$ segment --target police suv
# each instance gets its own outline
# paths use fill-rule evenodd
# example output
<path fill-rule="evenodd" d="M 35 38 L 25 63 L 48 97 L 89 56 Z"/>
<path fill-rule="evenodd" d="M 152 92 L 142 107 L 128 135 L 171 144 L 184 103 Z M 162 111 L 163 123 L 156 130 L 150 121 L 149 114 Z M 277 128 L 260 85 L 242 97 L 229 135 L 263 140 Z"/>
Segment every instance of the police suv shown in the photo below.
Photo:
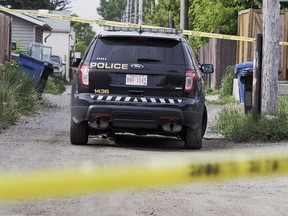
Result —
<path fill-rule="evenodd" d="M 89 46 L 82 60 L 73 64 L 78 67 L 78 72 L 75 76 L 74 83 L 72 87 L 70 140 L 72 144 L 77 145 L 87 144 L 89 135 L 107 134 L 112 137 L 117 133 L 127 132 L 139 135 L 155 134 L 178 137 L 184 141 L 186 149 L 200 149 L 202 145 L 202 140 L 207 124 L 207 112 L 204 104 L 205 100 L 203 74 L 213 73 L 213 65 L 209 64 L 199 65 L 191 49 L 184 36 L 174 29 L 138 29 L 112 27 L 95 37 Z"/>

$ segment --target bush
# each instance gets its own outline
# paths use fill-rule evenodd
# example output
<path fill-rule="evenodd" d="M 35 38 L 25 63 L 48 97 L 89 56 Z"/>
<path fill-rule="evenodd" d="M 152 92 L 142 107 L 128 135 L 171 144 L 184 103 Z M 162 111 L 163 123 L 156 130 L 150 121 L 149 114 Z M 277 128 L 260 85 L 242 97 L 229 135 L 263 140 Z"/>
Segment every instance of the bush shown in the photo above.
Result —
<path fill-rule="evenodd" d="M 60 94 L 64 92 L 65 90 L 65 85 L 66 83 L 63 78 L 55 76 L 49 76 L 49 77 L 46 84 L 44 91 L 45 93 L 54 94 Z"/>
<path fill-rule="evenodd" d="M 221 134 L 226 138 L 230 140 L 235 142 L 258 141 L 276 141 L 288 139 L 288 101 L 288 96 L 284 97 L 280 97 L 278 103 L 278 114 L 274 117 L 270 118 L 264 117 L 260 118 L 259 122 L 255 125 L 253 122 L 251 113 L 245 115 L 243 110 L 243 106 L 236 105 L 227 107 L 222 110 L 217 118 L 216 122 L 213 126 L 213 130 Z"/>
<path fill-rule="evenodd" d="M 220 97 L 221 98 L 225 97 L 230 96 L 233 94 L 233 80 L 235 77 L 235 75 L 234 70 L 232 66 L 228 66 L 225 70 L 223 79 L 221 80 Z"/>
<path fill-rule="evenodd" d="M 224 76 L 221 81 L 221 86 L 219 90 L 215 90 L 213 91 L 210 89 L 209 88 L 205 90 L 207 94 L 213 94 L 215 91 L 218 95 L 219 93 L 219 97 L 218 100 L 212 101 L 208 101 L 209 104 L 233 104 L 237 102 L 233 96 L 233 80 L 235 77 L 234 69 L 233 66 L 229 66 L 225 69 Z"/>
<path fill-rule="evenodd" d="M 31 79 L 27 78 L 25 73 L 19 72 L 18 66 L 15 62 L 11 62 L 4 65 L 0 67 L 0 130 L 3 129 L 16 122 L 21 115 L 26 115 L 34 111 L 39 105 L 39 94 L 36 90 L 33 82 Z"/>
<path fill-rule="evenodd" d="M 218 119 L 217 117 L 215 125 L 213 125 L 213 130 L 221 134 L 226 138 L 235 142 L 243 142 L 248 140 L 246 139 L 252 136 L 253 136 L 254 126 L 251 115 L 243 115 L 244 111 L 243 108 L 238 105 L 234 105 L 234 106 L 225 107 L 219 114 Z"/>
<path fill-rule="evenodd" d="M 207 86 L 205 88 L 205 93 L 209 95 L 214 95 L 219 94 L 219 90 L 218 89 L 214 89 L 210 88 Z"/>

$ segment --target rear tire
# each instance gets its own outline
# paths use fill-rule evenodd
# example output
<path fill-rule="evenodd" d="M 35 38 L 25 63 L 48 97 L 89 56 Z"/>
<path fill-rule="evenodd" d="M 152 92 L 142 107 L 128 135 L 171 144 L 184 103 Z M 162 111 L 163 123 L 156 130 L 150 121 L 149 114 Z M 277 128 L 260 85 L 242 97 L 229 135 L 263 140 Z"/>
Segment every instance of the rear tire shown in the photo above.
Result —
<path fill-rule="evenodd" d="M 207 127 L 208 118 L 206 105 L 204 105 L 204 108 L 202 122 L 202 139 L 204 135 Z"/>
<path fill-rule="evenodd" d="M 202 125 L 200 125 L 199 128 L 198 128 L 194 130 L 188 127 L 186 127 L 185 138 L 185 148 L 188 149 L 201 149 L 202 147 Z"/>
<path fill-rule="evenodd" d="M 88 142 L 88 123 L 86 122 L 79 123 L 75 123 L 71 117 L 70 130 L 70 140 L 71 144 L 76 145 L 86 145 Z"/>

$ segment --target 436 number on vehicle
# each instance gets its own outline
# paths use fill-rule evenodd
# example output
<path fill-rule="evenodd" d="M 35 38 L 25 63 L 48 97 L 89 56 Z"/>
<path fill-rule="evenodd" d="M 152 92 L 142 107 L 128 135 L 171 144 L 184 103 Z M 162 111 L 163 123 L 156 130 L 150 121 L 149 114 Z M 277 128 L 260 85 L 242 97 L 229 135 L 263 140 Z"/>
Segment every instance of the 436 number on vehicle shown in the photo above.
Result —
<path fill-rule="evenodd" d="M 109 94 L 109 89 L 94 89 L 94 93 L 97 94 Z"/>

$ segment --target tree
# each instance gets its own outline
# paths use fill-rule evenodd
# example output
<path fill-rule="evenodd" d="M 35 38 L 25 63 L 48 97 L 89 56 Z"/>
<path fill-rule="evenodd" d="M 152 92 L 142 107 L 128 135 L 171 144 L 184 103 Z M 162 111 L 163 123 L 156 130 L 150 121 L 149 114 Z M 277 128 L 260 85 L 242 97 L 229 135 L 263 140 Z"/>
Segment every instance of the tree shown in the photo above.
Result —
<path fill-rule="evenodd" d="M 188 29 L 192 29 L 197 31 L 212 32 L 216 29 L 215 28 L 219 29 L 220 33 L 226 34 L 230 34 L 234 35 L 237 33 L 238 13 L 241 10 L 249 8 L 261 8 L 262 4 L 262 0 L 235 0 L 231 1 L 223 0 L 188 0 Z M 180 28 L 180 13 L 179 15 L 180 7 L 180 0 L 173 1 L 171 0 L 158 0 L 156 5 L 154 0 L 145 0 L 151 2 L 155 4 L 155 7 L 151 8 L 145 8 L 145 14 L 144 19 L 147 24 L 160 26 L 165 27 L 169 27 L 168 17 L 170 11 L 170 15 L 172 15 L 174 23 L 176 28 Z M 192 46 L 195 48 L 198 48 L 204 44 L 208 40 L 205 38 L 193 38 L 193 42 L 191 39 Z"/>
<path fill-rule="evenodd" d="M 68 6 L 71 1 L 69 0 L 50 0 L 50 5 L 49 10 L 56 10 L 60 11 L 69 9 L 69 7 Z"/>
<path fill-rule="evenodd" d="M 79 52 L 84 53 L 87 47 L 95 35 L 95 33 L 90 25 L 91 24 L 76 22 L 72 21 L 72 27 L 73 27 L 76 34 L 76 51 Z M 74 14 L 73 14 L 72 16 L 78 16 Z"/>
<path fill-rule="evenodd" d="M 11 8 L 12 9 L 48 9 L 50 5 L 48 4 L 50 4 L 49 0 L 0 0 L 0 5 Z"/>
<path fill-rule="evenodd" d="M 145 24 L 149 25 L 153 25 L 163 27 L 170 27 L 169 22 L 169 15 L 171 16 L 176 28 L 180 28 L 180 0 L 175 0 L 177 1 L 171 0 L 158 0 L 157 4 L 156 5 L 155 0 L 149 0 L 150 4 L 151 4 L 156 6 L 148 7 L 145 8 L 144 19 Z"/>
<path fill-rule="evenodd" d="M 39 9 L 58 10 L 63 10 L 67 9 L 67 5 L 69 4 L 70 0 L 0 0 L 0 5 L 13 9 L 22 9 L 35 10 Z"/>
<path fill-rule="evenodd" d="M 100 5 L 97 9 L 97 12 L 102 16 L 104 20 L 117 21 L 121 21 L 122 14 L 125 9 L 127 1 L 125 0 L 100 0 Z"/>
<path fill-rule="evenodd" d="M 237 34 L 238 12 L 244 9 L 251 8 L 260 8 L 262 3 L 258 0 L 250 1 L 252 0 L 236 0 L 232 1 L 222 0 L 213 0 L 215 1 L 207 0 L 193 0 L 193 2 L 190 6 L 189 11 L 189 20 L 191 24 L 190 28 L 201 31 L 213 32 L 216 27 L 220 30 L 220 33 L 233 35 Z"/>
<path fill-rule="evenodd" d="M 82 57 L 85 52 L 87 48 L 87 45 L 82 41 L 78 41 L 77 40 L 76 45 L 75 51 L 78 52 L 82 53 Z"/>
<path fill-rule="evenodd" d="M 190 28 L 197 31 L 212 32 L 217 29 L 219 33 L 224 34 L 237 35 L 238 16 L 238 12 L 245 9 L 250 8 L 260 8 L 262 4 L 261 5 L 262 0 L 256 0 L 252 1 L 248 0 L 236 0 L 232 1 L 222 0 L 213 0 L 215 1 L 207 0 L 193 0 L 193 2 L 190 6 L 189 11 L 189 20 Z M 198 38 L 192 42 L 194 48 L 198 48 L 207 42 L 207 38 Z"/>

